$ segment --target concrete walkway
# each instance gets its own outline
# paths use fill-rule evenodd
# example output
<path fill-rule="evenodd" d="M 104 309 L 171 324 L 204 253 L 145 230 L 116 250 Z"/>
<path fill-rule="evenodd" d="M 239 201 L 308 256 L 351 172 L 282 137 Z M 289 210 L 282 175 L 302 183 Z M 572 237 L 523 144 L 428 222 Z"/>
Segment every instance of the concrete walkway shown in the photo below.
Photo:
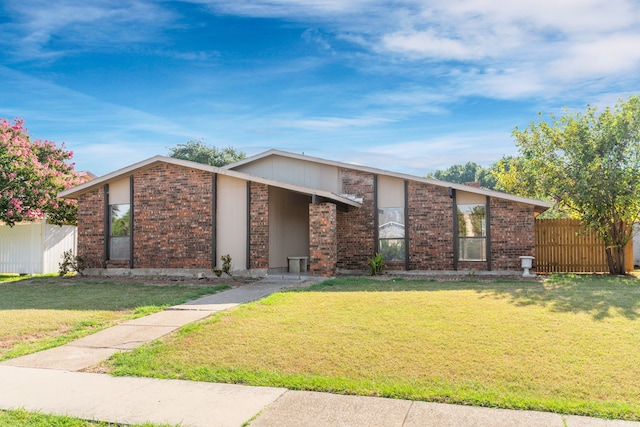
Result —
<path fill-rule="evenodd" d="M 143 378 L 115 377 L 103 374 L 76 372 L 96 364 L 118 351 L 129 350 L 166 334 L 185 324 L 202 319 L 215 312 L 258 299 L 284 288 L 298 285 L 303 279 L 272 278 L 209 296 L 142 318 L 130 321 L 61 347 L 0 363 L 0 409 L 19 408 L 124 424 L 152 422 L 184 426 L 223 426 L 238 427 L 251 420 L 251 427 L 397 426 L 401 427 L 434 426 L 501 426 L 639 427 L 640 423 L 597 419 L 540 412 L 493 409 L 369 397 L 334 395 L 326 393 L 291 391 L 282 388 L 262 387 Z"/>

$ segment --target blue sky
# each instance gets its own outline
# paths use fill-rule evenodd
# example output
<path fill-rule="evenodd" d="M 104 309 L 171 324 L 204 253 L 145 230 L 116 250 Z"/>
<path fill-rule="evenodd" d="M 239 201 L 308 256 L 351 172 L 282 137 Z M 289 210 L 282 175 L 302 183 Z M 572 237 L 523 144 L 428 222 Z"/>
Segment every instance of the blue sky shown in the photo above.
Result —
<path fill-rule="evenodd" d="M 201 0 L 179 1 L 121 0 L 0 0 L 0 78 L 4 87 L 0 102 L 0 118 L 24 118 L 32 137 L 65 143 L 74 153 L 75 168 L 101 175 L 157 154 L 167 155 L 168 148 L 195 138 L 219 147 L 230 145 L 251 155 L 273 148 L 418 175 L 469 161 L 487 166 L 503 156 L 518 152 L 511 134 L 515 126 L 524 127 L 540 112 L 560 112 L 563 106 L 582 111 L 587 104 L 605 107 L 640 91 L 640 3 L 636 0 L 393 0 Z"/>

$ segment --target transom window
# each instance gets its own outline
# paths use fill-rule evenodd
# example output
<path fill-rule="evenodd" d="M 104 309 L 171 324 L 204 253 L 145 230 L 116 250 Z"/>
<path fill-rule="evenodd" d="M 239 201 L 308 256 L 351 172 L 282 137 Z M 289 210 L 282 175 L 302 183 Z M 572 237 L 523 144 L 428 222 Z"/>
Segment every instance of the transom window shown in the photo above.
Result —
<path fill-rule="evenodd" d="M 458 259 L 461 261 L 486 261 L 486 209 L 485 204 L 459 204 L 457 208 L 458 246 Z"/>

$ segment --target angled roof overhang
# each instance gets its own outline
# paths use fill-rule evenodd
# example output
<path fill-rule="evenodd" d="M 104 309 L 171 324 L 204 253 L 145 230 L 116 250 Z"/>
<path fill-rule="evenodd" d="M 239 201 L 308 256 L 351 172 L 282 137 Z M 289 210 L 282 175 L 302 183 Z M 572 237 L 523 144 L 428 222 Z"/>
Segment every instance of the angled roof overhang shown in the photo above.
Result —
<path fill-rule="evenodd" d="M 272 149 L 256 155 L 225 166 L 224 169 L 233 170 L 243 165 L 255 162 L 262 159 L 272 156 L 278 156 L 301 160 L 348 169 L 420 182 L 438 186 L 496 198 L 502 199 L 533 206 L 536 213 L 541 213 L 552 207 L 552 203 L 536 199 L 522 197 L 498 191 L 485 189 L 467 185 L 448 182 L 435 179 L 420 177 L 413 175 L 400 173 L 354 164 L 330 160 L 278 150 Z"/>
<path fill-rule="evenodd" d="M 142 170 L 150 168 L 159 163 L 170 164 L 200 170 L 244 180 L 263 184 L 310 196 L 322 200 L 328 200 L 343 205 L 361 207 L 362 203 L 358 201 L 324 190 L 300 186 L 278 181 L 255 176 L 237 171 L 211 166 L 189 161 L 162 156 L 156 156 L 131 165 L 72 188 L 63 191 L 58 194 L 59 198 L 76 199 L 81 195 L 105 184 L 124 178 Z"/>

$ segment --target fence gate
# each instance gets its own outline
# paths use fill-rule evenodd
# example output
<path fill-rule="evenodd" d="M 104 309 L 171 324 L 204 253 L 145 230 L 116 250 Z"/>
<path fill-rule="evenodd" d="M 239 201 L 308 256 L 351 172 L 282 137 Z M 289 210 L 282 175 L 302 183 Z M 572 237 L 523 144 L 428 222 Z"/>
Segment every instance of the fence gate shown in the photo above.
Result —
<path fill-rule="evenodd" d="M 539 219 L 535 221 L 535 231 L 536 273 L 579 273 L 596 272 L 608 273 L 609 271 L 604 244 L 592 230 L 586 230 L 579 220 L 562 218 L 564 219 Z M 625 246 L 625 271 L 633 271 L 634 267 L 632 240 Z"/>

